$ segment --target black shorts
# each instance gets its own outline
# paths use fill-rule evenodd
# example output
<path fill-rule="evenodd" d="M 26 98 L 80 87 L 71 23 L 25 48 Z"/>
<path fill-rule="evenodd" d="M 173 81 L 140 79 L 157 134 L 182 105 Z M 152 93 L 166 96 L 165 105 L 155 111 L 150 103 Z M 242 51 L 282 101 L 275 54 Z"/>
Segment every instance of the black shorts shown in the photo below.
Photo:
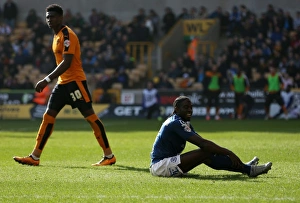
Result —
<path fill-rule="evenodd" d="M 219 107 L 219 97 L 220 91 L 208 91 L 207 94 L 207 106 L 211 107 L 213 104 L 215 107 Z"/>
<path fill-rule="evenodd" d="M 242 102 L 244 98 L 244 93 L 236 93 L 235 91 L 235 106 L 238 107 Z"/>
<path fill-rule="evenodd" d="M 275 101 L 276 102 L 281 106 L 285 105 L 284 104 L 284 102 L 281 96 L 280 92 L 276 92 L 278 93 L 268 94 L 266 97 L 265 106 L 267 107 L 271 105 L 271 103 Z"/>
<path fill-rule="evenodd" d="M 48 108 L 55 111 L 60 112 L 61 109 L 66 105 L 71 105 L 72 109 L 77 108 L 80 110 L 87 110 L 92 108 L 92 104 L 91 96 L 88 89 L 86 81 L 72 81 L 72 82 L 65 84 L 56 84 L 50 96 L 48 104 Z"/>

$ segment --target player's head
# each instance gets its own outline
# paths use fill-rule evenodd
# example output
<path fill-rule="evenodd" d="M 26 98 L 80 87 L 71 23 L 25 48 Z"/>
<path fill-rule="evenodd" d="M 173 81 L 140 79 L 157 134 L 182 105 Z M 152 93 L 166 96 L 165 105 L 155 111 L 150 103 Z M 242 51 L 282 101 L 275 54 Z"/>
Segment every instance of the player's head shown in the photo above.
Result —
<path fill-rule="evenodd" d="M 49 28 L 53 29 L 56 32 L 58 32 L 61 28 L 63 21 L 63 11 L 62 7 L 56 4 L 50 4 L 46 9 L 46 23 L 48 24 Z"/>
<path fill-rule="evenodd" d="M 173 105 L 174 109 L 173 114 L 177 114 L 179 116 L 185 121 L 190 121 L 193 112 L 192 108 L 192 104 L 190 100 L 187 96 L 179 96 L 174 100 Z"/>
<path fill-rule="evenodd" d="M 58 15 L 63 16 L 63 10 L 61 6 L 57 4 L 53 4 L 49 5 L 46 9 L 46 12 L 56 12 Z"/>

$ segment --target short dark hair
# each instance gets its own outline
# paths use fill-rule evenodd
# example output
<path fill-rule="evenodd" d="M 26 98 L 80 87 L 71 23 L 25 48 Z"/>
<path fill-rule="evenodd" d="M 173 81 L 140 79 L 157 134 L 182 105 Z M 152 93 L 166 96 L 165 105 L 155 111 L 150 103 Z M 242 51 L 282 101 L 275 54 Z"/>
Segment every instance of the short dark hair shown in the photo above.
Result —
<path fill-rule="evenodd" d="M 55 12 L 61 16 L 63 15 L 63 10 L 61 6 L 57 4 L 53 4 L 49 5 L 46 9 L 46 12 Z"/>
<path fill-rule="evenodd" d="M 178 97 L 174 100 L 173 105 L 174 108 L 179 106 L 179 104 L 183 102 L 185 100 L 189 100 L 189 97 L 185 96 L 180 96 Z"/>

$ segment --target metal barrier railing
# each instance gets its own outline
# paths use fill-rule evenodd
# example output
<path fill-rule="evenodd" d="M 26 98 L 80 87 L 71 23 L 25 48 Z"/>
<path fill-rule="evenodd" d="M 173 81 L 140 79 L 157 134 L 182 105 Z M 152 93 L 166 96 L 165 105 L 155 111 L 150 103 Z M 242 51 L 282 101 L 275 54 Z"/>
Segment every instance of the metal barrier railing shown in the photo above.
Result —
<path fill-rule="evenodd" d="M 200 53 L 205 55 L 209 55 L 210 57 L 214 57 L 215 51 L 217 46 L 215 42 L 211 41 L 201 41 L 201 39 L 198 43 L 197 52 L 197 54 L 201 54 Z"/>
<path fill-rule="evenodd" d="M 135 65 L 136 64 L 146 64 L 147 66 L 147 77 L 151 77 L 152 75 L 152 52 L 154 48 L 154 46 L 152 42 L 128 42 L 126 46 L 126 50 L 129 55 L 134 58 Z"/>

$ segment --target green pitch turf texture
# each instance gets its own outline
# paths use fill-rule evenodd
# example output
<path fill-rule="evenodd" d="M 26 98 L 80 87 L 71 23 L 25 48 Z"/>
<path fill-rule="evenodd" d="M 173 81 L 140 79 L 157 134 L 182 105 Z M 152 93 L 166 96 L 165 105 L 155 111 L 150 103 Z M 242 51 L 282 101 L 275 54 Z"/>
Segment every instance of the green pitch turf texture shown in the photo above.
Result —
<path fill-rule="evenodd" d="M 273 162 L 272 170 L 267 174 L 253 179 L 241 174 L 231 172 L 214 170 L 204 165 L 194 168 L 185 178 L 160 178 L 151 176 L 149 172 L 149 156 L 154 139 L 161 123 L 155 120 L 131 119 L 105 119 L 104 122 L 109 140 L 118 162 L 112 166 L 92 167 L 91 164 L 100 160 L 102 152 L 87 122 L 83 120 L 57 120 L 54 132 L 48 141 L 38 167 L 21 165 L 12 160 L 13 155 L 24 156 L 30 153 L 35 142 L 35 137 L 40 121 L 9 120 L 0 120 L 0 202 L 122 202 L 245 202 L 300 202 L 300 120 L 287 121 L 271 120 L 273 121 L 255 120 L 236 121 L 230 120 L 216 121 L 192 120 L 193 126 L 202 136 L 234 151 L 245 162 L 257 155 L 262 163 L 269 161 Z M 186 150 L 195 149 L 195 146 L 188 144 Z"/>

